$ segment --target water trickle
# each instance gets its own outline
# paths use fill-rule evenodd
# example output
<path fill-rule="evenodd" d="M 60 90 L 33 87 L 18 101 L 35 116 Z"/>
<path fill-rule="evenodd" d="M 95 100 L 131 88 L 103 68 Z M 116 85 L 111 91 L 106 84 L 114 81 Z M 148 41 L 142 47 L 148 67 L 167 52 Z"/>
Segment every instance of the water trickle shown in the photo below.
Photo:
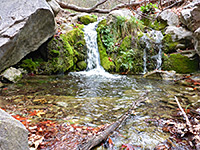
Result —
<path fill-rule="evenodd" d="M 158 54 L 151 57 L 152 58 L 156 59 L 157 62 L 156 69 L 161 70 L 162 60 L 162 45 L 163 33 L 162 35 L 161 31 L 157 31 L 153 30 L 150 32 L 151 37 L 155 40 L 156 47 L 159 51 L 158 50 Z"/>
<path fill-rule="evenodd" d="M 143 57 L 144 63 L 144 69 L 143 73 L 146 74 L 144 73 L 148 72 L 147 67 L 147 50 L 150 50 L 150 47 L 151 49 L 153 42 L 155 45 L 154 49 L 158 49 L 158 54 L 155 55 L 150 58 L 155 59 L 156 59 L 156 68 L 154 68 L 159 70 L 161 69 L 162 59 L 162 42 L 163 36 L 161 32 L 162 31 L 157 31 L 153 30 L 151 31 L 150 32 L 143 35 L 140 40 L 144 43 L 145 43 L 144 53 Z M 150 37 L 150 38 L 147 36 L 148 34 Z"/>
<path fill-rule="evenodd" d="M 143 74 L 144 74 L 148 71 L 147 68 L 147 50 L 150 49 L 151 45 L 150 41 L 147 35 L 145 33 L 141 38 L 140 40 L 144 42 L 146 45 L 144 49 L 143 62 L 144 60 L 143 67 L 144 65 Z"/>

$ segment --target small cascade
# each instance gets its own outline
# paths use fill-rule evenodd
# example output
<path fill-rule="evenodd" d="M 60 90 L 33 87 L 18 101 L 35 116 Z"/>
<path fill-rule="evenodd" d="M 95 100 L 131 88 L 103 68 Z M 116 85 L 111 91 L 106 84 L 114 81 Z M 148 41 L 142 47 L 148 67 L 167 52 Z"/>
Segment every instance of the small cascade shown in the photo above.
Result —
<path fill-rule="evenodd" d="M 104 77 L 113 78 L 120 78 L 119 76 L 110 74 L 104 70 L 104 69 L 101 65 L 99 52 L 97 42 L 97 34 L 96 29 L 100 20 L 99 21 L 92 23 L 89 24 L 85 26 L 83 30 L 84 30 L 84 38 L 86 42 L 87 50 L 87 66 L 86 71 L 80 72 L 79 73 L 87 75 L 99 75 Z"/>
<path fill-rule="evenodd" d="M 147 68 L 147 50 L 150 49 L 151 45 L 151 44 L 147 35 L 145 33 L 141 38 L 140 40 L 144 42 L 146 46 L 145 45 L 143 59 L 144 63 L 143 64 L 144 68 L 143 71 L 144 69 L 143 74 L 144 74 L 148 71 Z"/>
<path fill-rule="evenodd" d="M 161 31 L 152 30 L 150 33 L 151 37 L 154 39 L 155 43 L 157 49 L 159 50 L 157 55 L 150 57 L 156 59 L 157 63 L 156 68 L 157 70 L 161 70 L 162 60 L 162 43 L 163 35 Z"/>
<path fill-rule="evenodd" d="M 100 58 L 98 50 L 97 39 L 97 34 L 96 30 L 98 23 L 99 22 L 94 22 L 96 23 L 92 23 L 86 26 L 85 25 L 84 32 L 84 38 L 86 42 L 87 50 L 87 56 L 88 54 L 87 63 L 87 69 L 85 70 L 89 71 L 92 70 L 96 70 L 98 72 L 104 71 L 103 67 L 100 64 Z"/>
<path fill-rule="evenodd" d="M 154 48 L 154 49 L 158 49 L 158 54 L 155 55 L 150 58 L 155 59 L 156 59 L 156 68 L 154 69 L 159 70 L 161 69 L 162 61 L 162 42 L 163 36 L 161 32 L 162 31 L 157 31 L 153 30 L 148 33 L 146 33 L 141 37 L 140 41 L 144 42 L 143 43 L 143 45 L 145 45 L 144 49 L 143 62 L 144 60 L 143 66 L 144 64 L 143 74 L 147 73 L 148 72 L 147 67 L 147 51 L 151 49 L 154 42 L 155 47 Z"/>

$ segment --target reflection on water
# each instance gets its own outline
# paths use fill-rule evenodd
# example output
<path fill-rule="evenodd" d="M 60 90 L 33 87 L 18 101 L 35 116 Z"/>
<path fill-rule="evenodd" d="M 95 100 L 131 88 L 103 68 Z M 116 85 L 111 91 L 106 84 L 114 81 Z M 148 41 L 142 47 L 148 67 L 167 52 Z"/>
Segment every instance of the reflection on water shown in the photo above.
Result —
<path fill-rule="evenodd" d="M 128 110 L 133 101 L 135 101 L 143 94 L 148 91 L 148 100 L 137 108 L 135 114 L 128 119 L 122 128 L 120 128 L 119 133 L 123 136 L 118 136 L 114 140 L 116 148 L 117 147 L 122 144 L 129 143 L 151 149 L 156 145 L 164 140 L 168 137 L 161 129 L 162 122 L 159 122 L 160 118 L 170 117 L 173 110 L 171 106 L 167 106 L 169 99 L 167 91 L 172 88 L 182 88 L 180 87 L 175 87 L 172 82 L 167 81 L 153 80 L 135 77 L 133 76 L 117 76 L 117 78 L 108 78 L 103 76 L 89 75 L 91 76 L 73 73 L 65 76 L 40 76 L 28 77 L 17 84 L 8 85 L 8 90 L 2 93 L 3 97 L 21 95 L 37 97 L 38 96 L 43 97 L 52 104 L 51 108 L 56 107 L 57 110 L 63 109 L 58 116 L 61 119 L 65 118 L 76 123 L 90 126 L 94 126 L 112 122 Z M 47 104 L 41 104 L 43 107 Z"/>

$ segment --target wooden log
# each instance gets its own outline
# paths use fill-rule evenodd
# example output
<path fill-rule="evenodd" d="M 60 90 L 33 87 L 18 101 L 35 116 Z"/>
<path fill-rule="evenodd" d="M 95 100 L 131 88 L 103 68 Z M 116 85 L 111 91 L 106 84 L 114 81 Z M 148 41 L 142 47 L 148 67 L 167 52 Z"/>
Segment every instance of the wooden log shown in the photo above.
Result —
<path fill-rule="evenodd" d="M 98 145 L 107 139 L 110 134 L 118 128 L 119 128 L 120 125 L 131 115 L 133 111 L 136 107 L 137 106 L 142 102 L 146 101 L 147 99 L 146 95 L 149 93 L 147 93 L 143 94 L 135 103 L 134 101 L 130 109 L 115 122 L 106 128 L 105 131 L 101 132 L 99 135 L 96 135 L 90 139 L 86 142 L 82 144 L 81 143 L 78 147 L 79 150 L 89 150 Z"/>

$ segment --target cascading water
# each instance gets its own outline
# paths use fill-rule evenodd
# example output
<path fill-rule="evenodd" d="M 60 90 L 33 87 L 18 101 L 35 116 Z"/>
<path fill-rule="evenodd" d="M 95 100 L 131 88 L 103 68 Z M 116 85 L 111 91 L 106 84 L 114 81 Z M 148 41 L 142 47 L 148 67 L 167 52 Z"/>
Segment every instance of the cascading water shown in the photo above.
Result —
<path fill-rule="evenodd" d="M 87 57 L 88 55 L 87 62 L 87 68 L 86 70 L 88 71 L 93 70 L 93 71 L 95 70 L 96 72 L 100 72 L 104 71 L 103 67 L 100 64 L 100 58 L 98 50 L 97 39 L 97 34 L 96 30 L 98 23 L 99 22 L 94 22 L 96 23 L 92 23 L 86 26 L 85 25 L 84 32 L 84 38 L 86 42 L 87 50 Z"/>
<path fill-rule="evenodd" d="M 120 78 L 120 76 L 110 74 L 104 70 L 104 69 L 101 65 L 99 52 L 97 42 L 97 34 L 96 29 L 98 25 L 99 21 L 97 22 L 91 23 L 85 26 L 84 29 L 84 38 L 86 42 L 87 50 L 87 66 L 86 71 L 80 73 L 90 75 L 100 75 L 104 77 L 113 78 Z"/>
<path fill-rule="evenodd" d="M 150 32 L 143 35 L 140 40 L 144 42 L 146 46 L 145 45 L 143 58 L 144 62 L 144 67 L 143 71 L 144 75 L 148 70 L 147 69 L 147 50 L 151 49 L 152 43 L 153 42 L 155 45 L 154 49 L 158 49 L 158 54 L 151 57 L 152 59 L 156 59 L 156 68 L 154 68 L 159 70 L 161 69 L 162 59 L 162 42 L 163 36 L 161 32 L 162 31 L 157 31 L 154 30 L 150 31 Z M 151 38 L 150 38 L 146 35 L 148 34 Z M 153 41 L 151 41 L 152 39 Z"/>
<path fill-rule="evenodd" d="M 147 50 L 150 49 L 151 45 L 150 41 L 149 40 L 149 39 L 145 33 L 141 38 L 140 40 L 144 42 L 146 45 L 144 49 L 143 61 L 144 61 L 143 65 L 144 66 L 143 69 L 144 67 L 143 72 L 144 75 L 147 71 Z"/>
<path fill-rule="evenodd" d="M 159 50 L 157 55 L 150 57 L 156 59 L 157 62 L 156 69 L 161 70 L 162 60 L 162 45 L 163 33 L 162 35 L 161 31 L 157 31 L 153 30 L 150 32 L 151 37 L 154 39 L 156 46 L 157 49 Z"/>

